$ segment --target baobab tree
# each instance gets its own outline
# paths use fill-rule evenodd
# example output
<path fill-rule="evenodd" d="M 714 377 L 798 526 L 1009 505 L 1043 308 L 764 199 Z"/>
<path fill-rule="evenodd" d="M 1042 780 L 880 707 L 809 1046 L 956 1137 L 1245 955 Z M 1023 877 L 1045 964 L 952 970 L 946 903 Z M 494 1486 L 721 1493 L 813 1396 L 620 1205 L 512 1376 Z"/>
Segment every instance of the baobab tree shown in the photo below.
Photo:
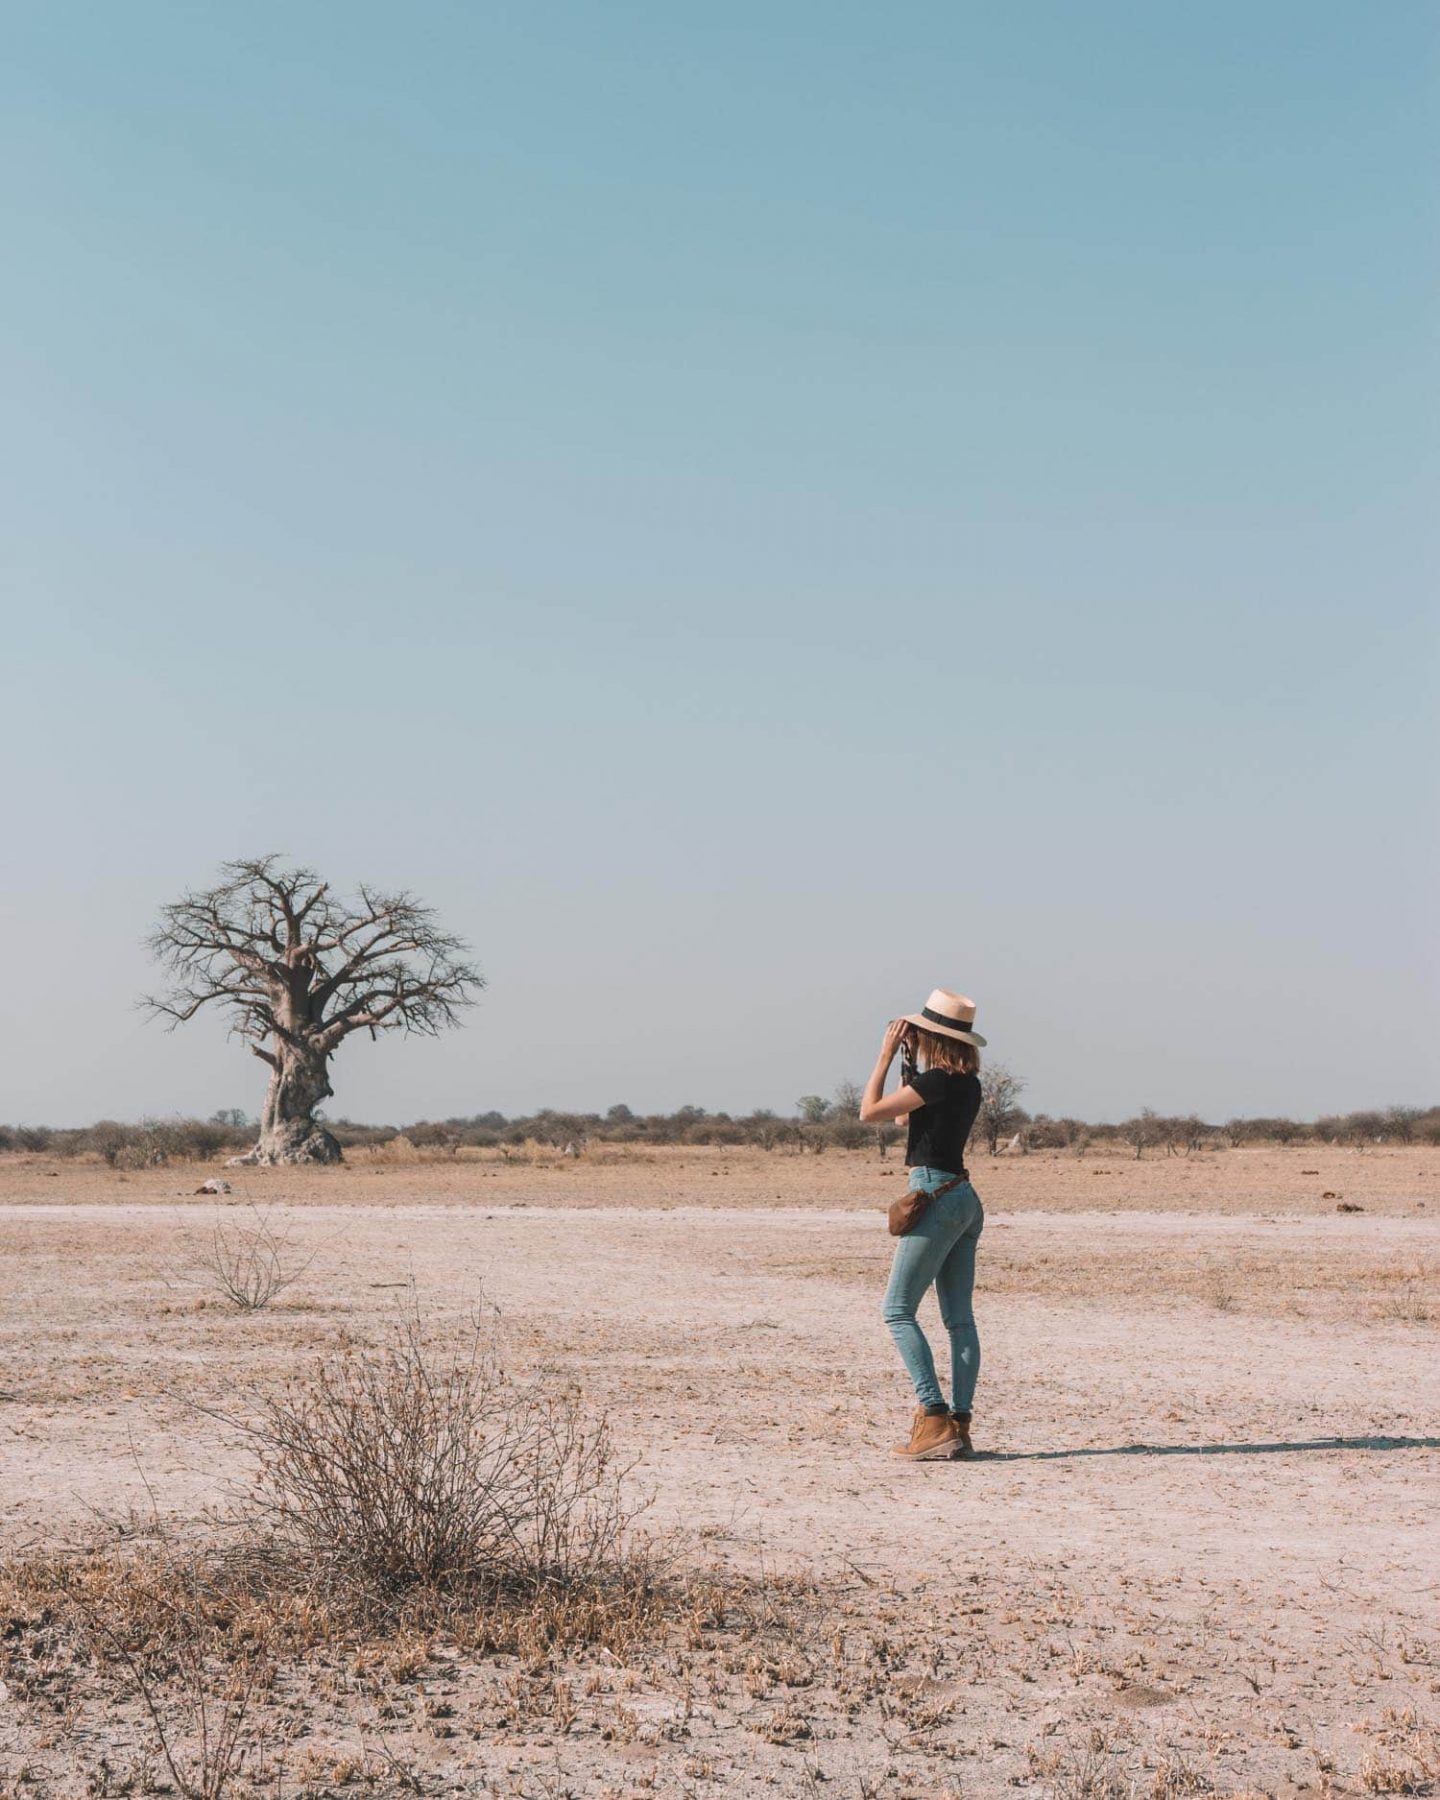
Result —
<path fill-rule="evenodd" d="M 257 1144 L 247 1159 L 266 1164 L 339 1161 L 342 1147 L 315 1115 L 322 1101 L 331 1096 L 329 1061 L 342 1042 L 356 1031 L 399 1031 L 433 1036 L 453 1024 L 485 983 L 465 958 L 467 945 L 436 927 L 433 911 L 406 893 L 387 893 L 361 885 L 356 901 L 343 901 L 309 868 L 287 868 L 272 855 L 222 864 L 220 885 L 165 906 L 148 946 L 173 977 L 168 990 L 143 1002 L 151 1012 L 177 1026 L 213 1005 L 229 1016 L 230 1027 L 271 1070 Z"/>

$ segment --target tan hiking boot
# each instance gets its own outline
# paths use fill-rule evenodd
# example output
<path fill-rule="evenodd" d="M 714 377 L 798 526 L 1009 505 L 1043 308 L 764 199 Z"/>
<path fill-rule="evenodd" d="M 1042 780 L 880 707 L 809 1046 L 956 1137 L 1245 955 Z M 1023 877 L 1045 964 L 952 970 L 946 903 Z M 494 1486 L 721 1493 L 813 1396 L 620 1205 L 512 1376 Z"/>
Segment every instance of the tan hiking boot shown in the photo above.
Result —
<path fill-rule="evenodd" d="M 929 1413 L 923 1406 L 918 1408 L 913 1421 L 911 1435 L 908 1444 L 895 1446 L 892 1450 L 893 1455 L 914 1460 L 945 1460 L 953 1456 L 960 1441 L 959 1427 L 948 1413 Z"/>
<path fill-rule="evenodd" d="M 957 1429 L 958 1437 L 957 1446 L 953 1453 L 957 1457 L 973 1457 L 975 1453 L 970 1432 L 971 1414 L 952 1413 L 951 1417 Z"/>

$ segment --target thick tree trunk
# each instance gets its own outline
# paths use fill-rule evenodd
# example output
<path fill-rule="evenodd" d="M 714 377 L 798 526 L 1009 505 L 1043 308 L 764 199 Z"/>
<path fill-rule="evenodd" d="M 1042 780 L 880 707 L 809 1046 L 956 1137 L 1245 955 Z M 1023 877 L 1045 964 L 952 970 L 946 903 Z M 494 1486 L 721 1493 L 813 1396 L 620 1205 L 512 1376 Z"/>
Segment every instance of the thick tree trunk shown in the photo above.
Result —
<path fill-rule="evenodd" d="M 328 1056 L 309 1050 L 298 1051 L 291 1045 L 273 1040 L 280 1064 L 273 1071 L 261 1117 L 259 1142 L 244 1161 L 263 1165 L 340 1162 L 344 1154 L 339 1143 L 314 1116 L 315 1109 L 333 1092 L 328 1080 Z"/>

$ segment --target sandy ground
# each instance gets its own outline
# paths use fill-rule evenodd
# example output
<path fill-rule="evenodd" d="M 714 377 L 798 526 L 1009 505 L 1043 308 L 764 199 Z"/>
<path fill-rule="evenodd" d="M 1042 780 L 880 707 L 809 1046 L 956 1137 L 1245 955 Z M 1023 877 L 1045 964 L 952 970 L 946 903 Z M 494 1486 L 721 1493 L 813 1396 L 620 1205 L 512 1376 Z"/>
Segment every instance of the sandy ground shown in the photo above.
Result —
<path fill-rule="evenodd" d="M 178 1168 L 116 1173 L 99 1162 L 0 1155 L 0 1204 L 150 1204 L 189 1199 L 199 1178 L 217 1171 L 233 1183 L 236 1199 L 295 1205 L 332 1204 L 546 1205 L 663 1207 L 668 1205 L 873 1207 L 885 1204 L 889 1184 L 905 1178 L 895 1151 L 879 1161 L 872 1151 L 813 1154 L 679 1147 L 648 1150 L 598 1144 L 576 1159 L 541 1150 L 462 1152 L 456 1157 L 356 1151 L 344 1167 L 301 1170 Z M 991 1211 L 1200 1211 L 1238 1214 L 1330 1213 L 1343 1201 L 1383 1214 L 1404 1215 L 1440 1206 L 1440 1146 L 1343 1148 L 1312 1145 L 1292 1150 L 1239 1150 L 1174 1156 L 1044 1153 L 1022 1156 L 972 1154 L 973 1167 Z"/>
<path fill-rule="evenodd" d="M 0 1539 L 10 1555 L 83 1542 L 130 1506 L 192 1521 L 244 1472 L 233 1439 L 188 1404 L 228 1402 L 342 1341 L 369 1342 L 412 1294 L 438 1318 L 493 1300 L 518 1362 L 607 1408 L 657 1529 L 680 1528 L 697 1553 L 745 1571 L 807 1572 L 843 1606 L 856 1640 L 903 1639 L 892 1705 L 845 1706 L 840 1681 L 807 1680 L 811 1724 L 788 1743 L 756 1727 L 795 1696 L 711 1690 L 670 1733 L 664 1683 L 640 1681 L 628 1736 L 580 1724 L 561 1738 L 489 1727 L 454 1739 L 393 1725 L 389 1740 L 437 1790 L 547 1795 L 712 1794 L 758 1785 L 780 1794 L 1098 1793 L 1432 1791 L 1440 1776 L 1439 1495 L 1440 1149 L 1308 1149 L 1151 1160 L 1051 1156 L 975 1161 L 987 1215 L 976 1304 L 984 1350 L 973 1463 L 911 1466 L 888 1457 L 912 1404 L 877 1312 L 890 1252 L 879 1211 L 903 1173 L 869 1155 L 785 1156 L 736 1151 L 526 1161 L 365 1161 L 337 1171 L 225 1171 L 237 1190 L 227 1206 L 192 1196 L 203 1168 L 130 1174 L 23 1157 L 0 1163 L 0 1241 L 8 1274 L 0 1381 Z M 264 1314 L 235 1315 L 194 1283 L 193 1261 L 212 1225 L 253 1200 L 316 1257 L 301 1283 Z M 95 1720 L 68 1738 L 15 1703 L 0 1707 L 0 1782 L 27 1763 L 63 1794 L 109 1740 Z M 314 1768 L 367 1723 L 359 1699 L 314 1724 Z M 916 1727 L 914 1680 L 945 1702 Z M 128 1718 L 110 1727 L 115 1753 L 144 1729 Z M 463 1699 L 489 1676 L 454 1676 Z"/>

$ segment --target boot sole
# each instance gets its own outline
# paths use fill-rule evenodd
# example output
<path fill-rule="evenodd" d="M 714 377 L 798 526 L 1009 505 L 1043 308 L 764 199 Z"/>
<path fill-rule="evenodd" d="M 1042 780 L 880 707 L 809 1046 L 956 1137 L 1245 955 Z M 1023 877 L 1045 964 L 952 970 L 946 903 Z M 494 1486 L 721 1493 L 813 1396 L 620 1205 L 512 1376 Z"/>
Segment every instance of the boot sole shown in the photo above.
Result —
<path fill-rule="evenodd" d="M 966 1454 L 960 1445 L 952 1443 L 946 1443 L 913 1453 L 907 1449 L 897 1449 L 891 1452 L 898 1459 L 915 1461 L 938 1460 L 955 1460 Z"/>

